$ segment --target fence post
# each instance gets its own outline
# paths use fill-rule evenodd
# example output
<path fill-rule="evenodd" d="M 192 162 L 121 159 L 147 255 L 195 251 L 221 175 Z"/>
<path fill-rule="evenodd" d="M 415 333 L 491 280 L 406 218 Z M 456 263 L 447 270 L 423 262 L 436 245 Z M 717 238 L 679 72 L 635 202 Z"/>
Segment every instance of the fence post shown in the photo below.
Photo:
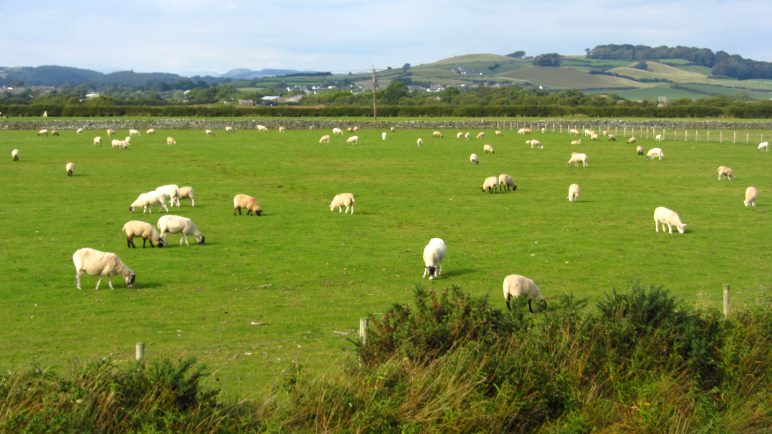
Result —
<path fill-rule="evenodd" d="M 725 319 L 727 319 L 729 315 L 730 307 L 730 285 L 728 284 L 724 284 L 723 287 L 723 311 Z"/>
<path fill-rule="evenodd" d="M 368 319 L 366 318 L 360 318 L 359 323 L 359 339 L 362 345 L 366 345 L 367 335 Z"/>
<path fill-rule="evenodd" d="M 136 361 L 140 361 L 144 358 L 145 352 L 145 346 L 144 342 L 137 342 L 135 346 L 135 357 Z"/>

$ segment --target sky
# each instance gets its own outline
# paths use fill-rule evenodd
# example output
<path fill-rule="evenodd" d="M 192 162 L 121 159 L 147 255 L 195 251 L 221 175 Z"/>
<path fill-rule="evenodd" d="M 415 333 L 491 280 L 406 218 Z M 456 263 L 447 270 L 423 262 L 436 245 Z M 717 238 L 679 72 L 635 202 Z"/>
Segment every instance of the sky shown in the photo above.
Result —
<path fill-rule="evenodd" d="M 506 54 L 521 50 L 529 56 L 554 52 L 567 55 L 585 54 L 585 49 L 605 44 L 680 45 L 718 50 L 756 60 L 772 61 L 772 0 L 543 0 L 539 1 L 499 0 L 155 0 L 0 0 L 0 66 L 60 65 L 102 71 L 168 72 L 188 76 L 221 74 L 236 68 L 259 69 L 273 68 L 344 73 L 425 64 L 458 55 L 483 53 Z"/>

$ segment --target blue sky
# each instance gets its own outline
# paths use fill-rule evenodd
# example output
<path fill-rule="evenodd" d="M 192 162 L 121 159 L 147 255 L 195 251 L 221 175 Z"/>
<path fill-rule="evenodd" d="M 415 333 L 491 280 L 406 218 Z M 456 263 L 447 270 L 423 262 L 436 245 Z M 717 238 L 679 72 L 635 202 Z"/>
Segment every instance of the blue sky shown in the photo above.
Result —
<path fill-rule="evenodd" d="M 484 53 L 506 54 L 521 49 L 531 56 L 544 53 L 583 54 L 585 48 L 611 43 L 702 47 L 772 62 L 772 1 L 768 0 L 602 0 L 532 1 L 476 0 L 409 0 L 216 0 L 0 0 L 0 66 L 64 65 L 103 71 L 171 72 L 186 75 L 223 73 L 235 68 L 275 68 L 343 72 L 422 64 L 461 54 Z"/>

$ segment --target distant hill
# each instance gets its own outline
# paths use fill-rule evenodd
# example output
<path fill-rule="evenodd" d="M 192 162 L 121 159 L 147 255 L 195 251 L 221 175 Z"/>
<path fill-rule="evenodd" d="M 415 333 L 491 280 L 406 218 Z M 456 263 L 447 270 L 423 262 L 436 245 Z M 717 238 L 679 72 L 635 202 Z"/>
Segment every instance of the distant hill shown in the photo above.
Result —
<path fill-rule="evenodd" d="M 280 76 L 300 73 L 300 71 L 288 69 L 269 69 L 253 70 L 241 68 L 237 69 L 234 69 L 219 76 L 223 78 L 242 79 L 249 79 Z"/>

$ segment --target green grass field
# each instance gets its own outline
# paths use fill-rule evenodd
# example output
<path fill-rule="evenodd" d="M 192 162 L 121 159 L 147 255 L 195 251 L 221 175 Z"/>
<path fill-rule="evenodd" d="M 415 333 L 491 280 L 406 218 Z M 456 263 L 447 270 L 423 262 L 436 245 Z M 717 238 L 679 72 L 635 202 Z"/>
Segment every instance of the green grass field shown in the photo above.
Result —
<path fill-rule="evenodd" d="M 666 159 L 647 162 L 623 142 L 598 141 L 570 147 L 568 134 L 535 134 L 544 144 L 544 150 L 530 150 L 513 130 L 498 138 L 489 130 L 484 140 L 455 140 L 455 130 L 445 130 L 445 139 L 432 139 L 430 130 L 398 130 L 382 143 L 379 130 L 360 130 L 360 145 L 346 145 L 339 135 L 328 146 L 316 143 L 324 131 L 240 131 L 207 137 L 199 130 L 159 131 L 158 135 L 137 137 L 128 151 L 90 145 L 92 137 L 105 131 L 65 132 L 59 137 L 37 137 L 33 131 L 0 131 L 0 184 L 0 222 L 5 229 L 0 239 L 0 369 L 15 370 L 35 364 L 64 370 L 76 361 L 108 357 L 129 361 L 137 341 L 146 342 L 148 358 L 195 356 L 210 367 L 215 383 L 230 397 L 249 397 L 276 381 L 294 361 L 317 373 L 336 369 L 354 348 L 339 332 L 355 332 L 359 318 L 411 300 L 415 286 L 444 288 L 456 284 L 474 295 L 486 295 L 504 308 L 500 285 L 505 274 L 518 273 L 534 278 L 548 299 L 564 293 L 593 298 L 612 288 L 627 288 L 631 282 L 663 285 L 692 305 L 720 309 L 722 284 L 731 283 L 733 304 L 738 310 L 769 294 L 772 273 L 770 247 L 772 239 L 772 156 L 756 151 L 755 143 L 661 142 Z M 131 218 L 155 223 L 161 213 L 131 215 L 126 209 L 139 193 L 169 182 L 196 188 L 196 208 L 186 203 L 172 212 L 192 218 L 206 236 L 206 246 L 179 246 L 179 236 L 171 235 L 168 249 L 128 249 L 120 227 Z M 83 290 L 76 290 L 71 254 L 81 246 L 116 252 L 138 274 L 135 289 L 127 289 L 119 277 L 112 292 L 105 283 L 95 292 L 96 277 L 83 277 Z M 441 279 L 423 280 L 422 248 L 431 237 L 443 237 L 449 247 Z M 686 235 L 655 234 L 651 217 L 655 206 L 673 207 L 689 226 Z M 262 217 L 232 216 L 231 199 L 237 192 L 257 196 L 265 212 Z M 518 183 L 518 191 L 484 195 L 479 189 L 485 176 L 511 173 Z M 353 216 L 329 211 L 328 204 L 336 193 L 352 191 L 358 200 Z M 573 150 L 589 154 L 590 167 L 569 169 L 565 164 Z M 751 184 L 760 190 L 758 207 L 743 208 L 743 191 Z M 723 164 L 734 168 L 737 181 L 716 181 L 716 166 Z M 583 195 L 573 205 L 565 199 L 569 183 L 580 183 Z M 75 177 L 65 177 L 65 162 L 76 162 Z M 471 166 L 467 157 L 474 151 L 481 157 L 479 166 Z M 12 162 L 9 155 L 12 148 L 20 149 L 21 161 Z M 482 154 L 483 143 L 494 145 L 494 155 Z M 164 145 L 166 135 L 175 136 L 178 146 Z M 653 139 L 640 141 L 646 148 L 655 146 Z M 422 149 L 414 145 L 417 137 L 425 139 Z"/>

